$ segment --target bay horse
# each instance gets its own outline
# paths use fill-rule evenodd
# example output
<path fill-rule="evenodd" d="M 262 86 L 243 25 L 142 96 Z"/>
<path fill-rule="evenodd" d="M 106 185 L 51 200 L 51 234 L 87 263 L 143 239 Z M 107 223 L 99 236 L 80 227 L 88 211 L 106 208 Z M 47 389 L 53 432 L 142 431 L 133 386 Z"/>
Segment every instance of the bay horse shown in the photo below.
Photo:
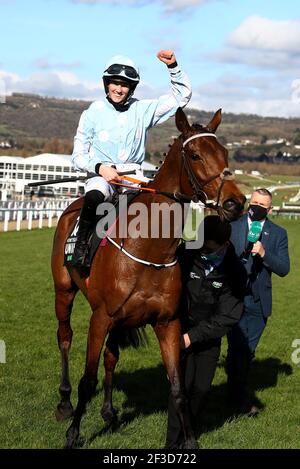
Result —
<path fill-rule="evenodd" d="M 159 341 L 162 358 L 170 384 L 171 391 L 182 426 L 185 448 L 196 448 L 197 444 L 191 425 L 183 389 L 179 362 L 181 329 L 177 313 L 181 291 L 181 275 L 179 265 L 176 261 L 176 251 L 179 241 L 172 229 L 169 237 L 134 239 L 130 237 L 123 239 L 123 251 L 119 250 L 121 239 L 116 239 L 118 245 L 109 243 L 104 247 L 98 248 L 94 257 L 88 282 L 74 268 L 69 272 L 64 265 L 64 244 L 79 214 L 83 199 L 78 199 L 67 208 L 59 220 L 54 239 L 52 255 L 52 270 L 54 282 L 56 315 L 59 323 L 57 334 L 62 361 L 61 383 L 59 388 L 61 399 L 56 412 L 57 420 L 74 416 L 67 433 L 66 447 L 71 448 L 75 446 L 79 436 L 80 424 L 87 405 L 95 393 L 100 355 L 106 338 L 109 333 L 104 354 L 105 375 L 104 386 L 104 402 L 101 415 L 107 421 L 111 420 L 115 412 L 112 405 L 112 384 L 113 374 L 118 358 L 118 331 L 151 324 Z M 140 192 L 135 199 L 150 209 L 152 203 L 166 202 L 170 205 L 177 203 L 180 193 L 183 199 L 196 197 L 217 210 L 222 219 L 229 221 L 237 218 L 242 210 L 245 198 L 232 178 L 228 176 L 228 152 L 216 139 L 215 132 L 221 121 L 221 110 L 217 111 L 206 127 L 196 124 L 190 125 L 183 110 L 179 107 L 174 118 L 180 134 L 171 145 L 165 160 L 154 179 L 148 186 L 157 192 Z M 85 370 L 78 387 L 78 402 L 74 414 L 70 399 L 71 389 L 68 367 L 68 356 L 72 339 L 70 320 L 73 301 L 78 290 L 82 291 L 91 306 L 92 311 L 88 336 Z M 146 265 L 140 260 L 148 260 L 150 265 Z M 131 253 L 135 258 L 130 257 L 125 253 Z M 178 223 L 185 223 L 181 218 Z"/>

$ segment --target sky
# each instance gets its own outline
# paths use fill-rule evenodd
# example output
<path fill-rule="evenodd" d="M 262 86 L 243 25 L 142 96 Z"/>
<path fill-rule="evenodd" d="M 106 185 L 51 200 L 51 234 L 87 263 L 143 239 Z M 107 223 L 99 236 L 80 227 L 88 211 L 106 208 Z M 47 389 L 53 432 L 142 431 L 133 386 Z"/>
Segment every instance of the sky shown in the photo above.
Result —
<path fill-rule="evenodd" d="M 126 55 L 133 59 L 140 69 L 141 81 L 134 95 L 138 98 L 155 98 L 168 92 L 170 85 L 166 66 L 155 57 L 160 49 L 173 49 L 179 65 L 188 75 L 192 85 L 193 95 L 188 107 L 212 111 L 222 108 L 224 112 L 255 114 L 266 116 L 300 117 L 300 0 L 76 0 L 0 0 L 0 101 L 13 92 L 26 92 L 63 98 L 94 100 L 103 98 L 102 73 L 108 60 L 115 54 Z"/>

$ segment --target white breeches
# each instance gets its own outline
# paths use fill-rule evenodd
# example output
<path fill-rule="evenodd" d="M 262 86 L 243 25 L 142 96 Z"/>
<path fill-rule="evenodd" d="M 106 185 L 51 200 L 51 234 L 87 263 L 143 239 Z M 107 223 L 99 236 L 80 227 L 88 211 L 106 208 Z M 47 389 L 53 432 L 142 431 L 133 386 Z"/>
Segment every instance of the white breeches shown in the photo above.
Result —
<path fill-rule="evenodd" d="M 87 179 L 85 186 L 85 193 L 93 190 L 97 190 L 101 192 L 104 196 L 106 200 L 113 195 L 113 194 L 117 189 L 121 189 L 123 188 L 120 186 L 111 184 L 106 181 L 102 176 L 97 176 Z M 118 172 L 131 171 L 135 170 L 135 174 L 128 174 L 132 177 L 140 180 L 144 182 L 148 182 L 150 180 L 144 176 L 142 172 L 139 164 L 135 164 L 117 164 L 115 165 Z M 135 183 L 133 183 L 122 179 L 121 183 L 128 184 L 130 185 Z M 126 187 L 124 187 L 123 190 L 126 190 Z"/>

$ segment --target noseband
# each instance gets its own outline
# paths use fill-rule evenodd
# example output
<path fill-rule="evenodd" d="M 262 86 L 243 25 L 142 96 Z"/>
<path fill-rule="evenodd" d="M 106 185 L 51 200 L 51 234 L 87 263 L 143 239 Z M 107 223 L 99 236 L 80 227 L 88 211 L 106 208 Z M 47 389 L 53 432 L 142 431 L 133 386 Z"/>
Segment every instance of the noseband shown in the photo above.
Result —
<path fill-rule="evenodd" d="M 186 170 L 188 178 L 193 190 L 193 195 L 197 200 L 202 202 L 205 206 L 205 207 L 214 209 L 218 211 L 221 208 L 219 203 L 222 189 L 224 184 L 226 180 L 233 180 L 234 176 L 229 168 L 225 168 L 218 174 L 211 177 L 206 181 L 204 183 L 200 184 L 197 178 L 194 173 L 193 169 L 191 165 L 189 157 L 185 151 L 185 146 L 191 141 L 197 138 L 206 137 L 212 137 L 216 138 L 216 134 L 209 132 L 202 133 L 196 134 L 188 138 L 183 142 L 182 147 L 182 156 L 185 170 Z M 203 188 L 217 178 L 221 178 L 221 183 L 217 195 L 217 200 L 210 200 L 207 195 Z"/>

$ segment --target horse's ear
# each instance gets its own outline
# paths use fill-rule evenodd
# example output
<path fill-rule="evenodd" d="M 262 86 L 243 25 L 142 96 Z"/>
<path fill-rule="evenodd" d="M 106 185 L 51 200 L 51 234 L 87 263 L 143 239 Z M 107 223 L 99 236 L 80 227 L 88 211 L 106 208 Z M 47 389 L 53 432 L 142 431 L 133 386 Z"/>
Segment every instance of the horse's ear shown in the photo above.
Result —
<path fill-rule="evenodd" d="M 222 117 L 221 113 L 222 109 L 219 109 L 214 115 L 212 119 L 206 127 L 213 132 L 215 132 L 220 124 L 222 119 Z"/>
<path fill-rule="evenodd" d="M 182 133 L 186 133 L 190 128 L 190 126 L 186 116 L 184 112 L 181 107 L 179 107 L 176 112 L 175 119 L 177 129 Z"/>

